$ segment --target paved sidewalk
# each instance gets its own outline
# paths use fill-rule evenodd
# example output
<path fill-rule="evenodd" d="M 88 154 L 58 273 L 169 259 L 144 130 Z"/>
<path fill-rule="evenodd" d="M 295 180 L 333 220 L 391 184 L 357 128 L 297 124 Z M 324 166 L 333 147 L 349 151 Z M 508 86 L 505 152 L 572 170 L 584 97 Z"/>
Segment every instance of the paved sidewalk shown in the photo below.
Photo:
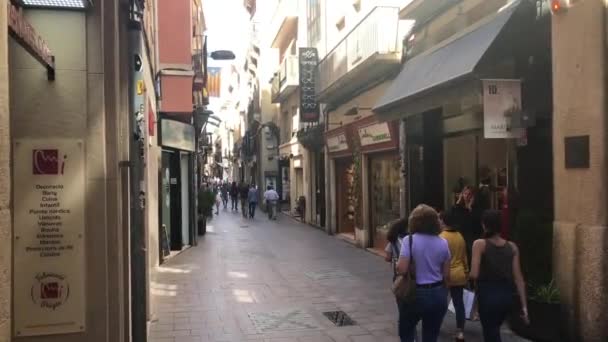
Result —
<path fill-rule="evenodd" d="M 200 240 L 199 245 L 175 257 L 160 267 L 151 285 L 152 301 L 156 313 L 150 328 L 150 342 L 262 341 L 275 342 L 335 342 L 400 341 L 396 336 L 397 309 L 390 290 L 391 273 L 390 266 L 377 256 L 332 237 L 321 231 L 281 215 L 277 221 L 269 222 L 260 211 L 255 220 L 244 220 L 239 213 L 225 211 L 209 222 L 207 235 Z M 322 313 L 343 310 L 355 321 L 357 325 L 337 327 Z M 453 341 L 454 318 L 449 312 L 444 322 L 441 341 Z M 479 323 L 467 322 L 466 330 L 468 341 L 482 341 Z M 523 341 L 506 331 L 503 342 Z"/>

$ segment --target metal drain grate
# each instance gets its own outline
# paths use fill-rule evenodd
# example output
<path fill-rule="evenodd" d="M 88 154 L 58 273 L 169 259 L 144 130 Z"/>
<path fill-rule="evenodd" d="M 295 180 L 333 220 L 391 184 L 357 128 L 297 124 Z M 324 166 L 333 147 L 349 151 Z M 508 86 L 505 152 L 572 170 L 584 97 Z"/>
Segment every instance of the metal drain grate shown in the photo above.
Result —
<path fill-rule="evenodd" d="M 344 311 L 331 311 L 329 312 L 324 312 L 323 315 L 325 316 L 333 323 L 337 326 L 349 326 L 356 325 L 356 322 L 349 317 Z"/>

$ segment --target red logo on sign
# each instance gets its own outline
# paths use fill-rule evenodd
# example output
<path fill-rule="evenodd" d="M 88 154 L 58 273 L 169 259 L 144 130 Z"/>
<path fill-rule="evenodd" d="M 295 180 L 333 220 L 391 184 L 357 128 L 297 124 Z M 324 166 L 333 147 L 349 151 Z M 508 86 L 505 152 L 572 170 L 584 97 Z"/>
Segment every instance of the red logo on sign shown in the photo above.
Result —
<path fill-rule="evenodd" d="M 40 284 L 40 291 L 41 289 L 40 298 L 43 299 L 59 299 L 61 296 L 61 287 L 59 283 L 57 282 L 52 282 L 44 283 L 44 282 Z"/>
<path fill-rule="evenodd" d="M 60 164 L 59 155 L 59 151 L 55 149 L 53 150 L 50 149 L 46 150 L 33 150 L 33 175 L 54 175 L 63 174 L 64 170 L 64 165 L 63 160 Z"/>

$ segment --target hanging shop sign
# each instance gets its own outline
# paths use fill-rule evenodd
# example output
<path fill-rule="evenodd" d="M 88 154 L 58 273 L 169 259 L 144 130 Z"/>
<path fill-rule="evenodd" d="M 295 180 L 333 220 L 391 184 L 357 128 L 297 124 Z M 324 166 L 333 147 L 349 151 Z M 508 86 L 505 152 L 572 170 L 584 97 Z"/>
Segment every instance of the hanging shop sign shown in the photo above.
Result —
<path fill-rule="evenodd" d="M 490 139 L 496 138 L 501 139 L 518 139 L 523 137 L 525 130 L 518 124 L 514 122 L 514 118 L 519 117 L 522 110 L 521 95 L 521 81 L 510 79 L 501 79 L 497 80 L 482 80 L 484 92 L 483 98 L 484 114 L 484 137 Z"/>
<path fill-rule="evenodd" d="M 48 76 L 49 80 L 54 80 L 55 61 L 52 53 L 45 40 L 39 35 L 31 24 L 24 17 L 22 8 L 18 8 L 9 2 L 8 5 L 8 28 L 11 35 L 34 57 L 47 68 Z"/>
<path fill-rule="evenodd" d="M 316 69 L 318 62 L 318 53 L 316 48 L 299 48 L 299 66 L 300 88 L 300 121 L 308 123 L 319 121 L 320 109 L 319 103 L 316 96 L 316 80 L 317 76 Z"/>
<path fill-rule="evenodd" d="M 382 122 L 359 128 L 358 130 L 361 146 L 368 146 L 381 143 L 391 142 L 392 138 L 390 128 L 388 122 Z"/>
<path fill-rule="evenodd" d="M 349 147 L 345 133 L 343 133 L 335 136 L 329 137 L 327 139 L 327 146 L 330 153 L 334 153 L 346 151 L 350 148 Z"/>
<path fill-rule="evenodd" d="M 14 193 L 14 285 L 13 290 L 14 306 L 14 329 L 17 337 L 83 332 L 85 328 L 85 246 L 84 242 L 85 228 L 85 204 L 84 145 L 81 140 L 24 140 L 17 140 L 14 145 L 14 188 L 19 190 Z"/>
<path fill-rule="evenodd" d="M 188 124 L 173 120 L 165 119 L 161 119 L 160 135 L 161 141 L 161 145 L 164 147 L 168 147 L 186 151 L 195 152 L 195 129 L 193 125 Z"/>

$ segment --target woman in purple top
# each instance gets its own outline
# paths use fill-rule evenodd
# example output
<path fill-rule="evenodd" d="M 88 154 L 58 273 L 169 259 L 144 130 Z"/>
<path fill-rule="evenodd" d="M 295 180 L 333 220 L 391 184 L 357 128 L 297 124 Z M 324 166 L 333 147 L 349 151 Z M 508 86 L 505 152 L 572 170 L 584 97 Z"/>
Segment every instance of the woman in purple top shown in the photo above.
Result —
<path fill-rule="evenodd" d="M 413 342 L 415 338 L 416 327 L 419 321 L 422 320 L 422 342 L 437 342 L 442 322 L 447 310 L 447 291 L 446 283 L 449 279 L 450 263 L 451 258 L 447 241 L 440 237 L 441 228 L 438 213 L 428 205 L 419 205 L 412 212 L 409 218 L 409 225 L 410 235 L 403 239 L 397 269 L 400 274 L 407 274 L 412 260 L 414 265 L 416 284 L 416 299 L 410 303 L 399 303 L 399 335 L 402 342 Z M 412 255 L 410 255 L 409 241 L 412 237 Z"/>

